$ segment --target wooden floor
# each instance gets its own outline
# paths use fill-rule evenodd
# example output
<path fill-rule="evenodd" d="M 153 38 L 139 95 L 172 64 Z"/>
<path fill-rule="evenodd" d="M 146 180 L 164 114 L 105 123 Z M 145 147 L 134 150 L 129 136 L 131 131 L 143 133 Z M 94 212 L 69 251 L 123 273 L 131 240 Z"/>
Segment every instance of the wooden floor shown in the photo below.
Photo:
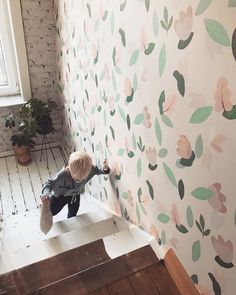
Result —
<path fill-rule="evenodd" d="M 46 162 L 45 150 L 41 162 L 40 159 L 40 151 L 32 151 L 32 163 L 27 166 L 20 166 L 16 161 L 14 156 L 11 156 L 0 158 L 0 212 L 7 218 L 13 215 L 20 214 L 38 208 L 41 202 L 40 197 L 42 189 L 42 185 L 53 175 L 63 168 L 66 160 L 62 148 L 56 147 L 48 151 L 48 168 Z"/>

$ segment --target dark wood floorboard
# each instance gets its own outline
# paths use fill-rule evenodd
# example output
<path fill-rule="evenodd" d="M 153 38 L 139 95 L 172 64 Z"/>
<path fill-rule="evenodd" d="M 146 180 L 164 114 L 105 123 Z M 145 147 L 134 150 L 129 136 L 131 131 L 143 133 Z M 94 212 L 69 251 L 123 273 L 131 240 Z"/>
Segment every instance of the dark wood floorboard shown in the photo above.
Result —
<path fill-rule="evenodd" d="M 132 288 L 128 279 L 129 278 L 125 278 L 121 280 L 120 280 L 108 285 L 107 288 L 109 292 L 110 295 L 135 295 L 135 294 Z"/>

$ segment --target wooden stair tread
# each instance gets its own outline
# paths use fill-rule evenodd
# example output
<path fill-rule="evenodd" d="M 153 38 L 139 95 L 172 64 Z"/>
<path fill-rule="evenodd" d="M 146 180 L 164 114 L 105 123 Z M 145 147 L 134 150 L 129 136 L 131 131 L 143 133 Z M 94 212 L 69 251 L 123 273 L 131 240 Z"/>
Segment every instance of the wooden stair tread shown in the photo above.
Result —
<path fill-rule="evenodd" d="M 110 258 L 106 252 L 103 240 L 101 239 L 57 255 L 21 268 L 2 275 L 0 277 L 2 288 L 10 294 L 26 294 L 38 289 L 43 286 L 49 285 L 51 283 L 72 275 L 81 271 L 92 267 L 103 262 L 110 260 Z"/>
<path fill-rule="evenodd" d="M 56 282 L 42 288 L 37 291 L 30 293 L 31 295 L 35 294 L 42 295 L 50 295 L 54 294 L 61 295 L 67 294 L 74 295 L 80 294 L 81 295 L 94 291 L 107 285 L 108 284 L 126 277 L 138 271 L 146 268 L 158 262 L 158 259 L 153 251 L 150 246 L 145 246 L 139 249 L 111 260 L 106 261 L 106 262 L 84 271 L 80 272 Z"/>

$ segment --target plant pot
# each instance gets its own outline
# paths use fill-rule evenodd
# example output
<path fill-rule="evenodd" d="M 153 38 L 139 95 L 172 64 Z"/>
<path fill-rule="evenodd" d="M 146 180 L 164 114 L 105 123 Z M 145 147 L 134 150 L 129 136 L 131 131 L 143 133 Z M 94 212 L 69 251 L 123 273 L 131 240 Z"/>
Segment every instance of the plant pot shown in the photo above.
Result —
<path fill-rule="evenodd" d="M 26 146 L 22 146 L 14 145 L 13 148 L 14 148 L 15 156 L 19 164 L 23 166 L 26 166 L 31 163 L 32 159 L 31 158 L 30 147 Z"/>

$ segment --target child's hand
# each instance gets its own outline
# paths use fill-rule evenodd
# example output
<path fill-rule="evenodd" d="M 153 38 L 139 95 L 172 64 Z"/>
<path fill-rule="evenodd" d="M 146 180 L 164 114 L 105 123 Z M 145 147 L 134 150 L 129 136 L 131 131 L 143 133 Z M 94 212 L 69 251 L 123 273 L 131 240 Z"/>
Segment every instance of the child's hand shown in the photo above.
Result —
<path fill-rule="evenodd" d="M 109 170 L 109 166 L 106 158 L 103 162 L 103 169 L 105 172 Z"/>
<path fill-rule="evenodd" d="M 47 195 L 43 195 L 45 196 L 41 196 L 42 203 L 46 205 L 47 204 L 49 203 L 50 199 L 51 198 Z"/>

